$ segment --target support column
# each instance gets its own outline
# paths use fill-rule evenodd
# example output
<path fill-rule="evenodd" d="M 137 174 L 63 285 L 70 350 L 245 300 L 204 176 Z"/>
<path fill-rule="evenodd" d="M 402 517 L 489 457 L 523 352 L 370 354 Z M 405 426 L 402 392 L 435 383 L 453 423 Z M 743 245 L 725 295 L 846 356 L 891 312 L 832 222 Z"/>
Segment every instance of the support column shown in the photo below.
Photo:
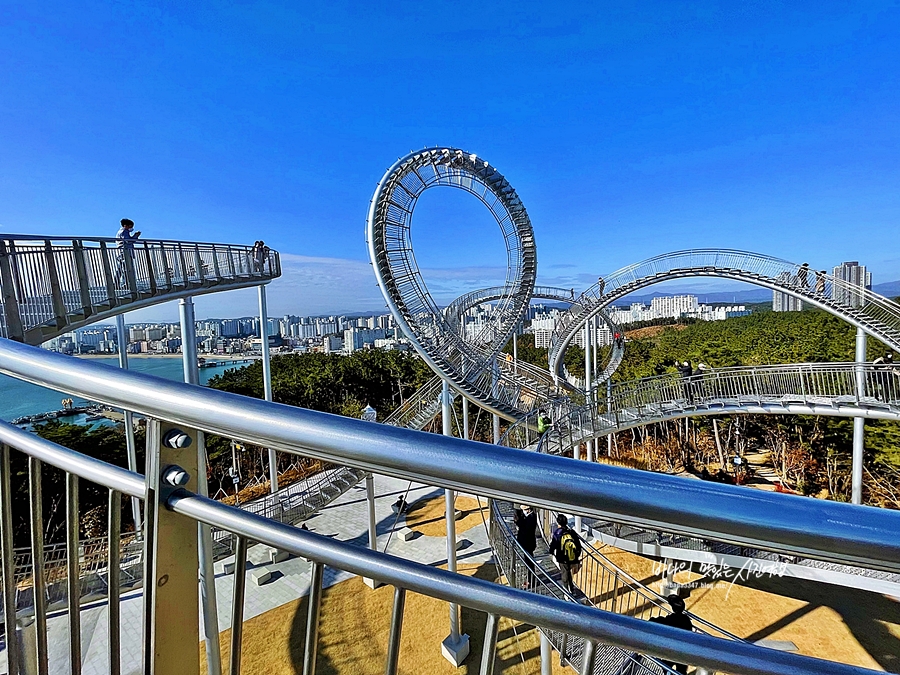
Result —
<path fill-rule="evenodd" d="M 864 417 L 855 417 L 853 421 L 853 443 L 851 477 L 852 489 L 851 500 L 853 504 L 862 504 L 864 444 Z M 856 338 L 856 349 L 855 358 L 858 365 L 866 362 L 866 350 L 867 336 L 863 329 L 857 327 Z M 856 373 L 856 392 L 858 397 L 865 396 L 865 371 L 860 366 Z"/>
<path fill-rule="evenodd" d="M 126 452 L 128 469 L 133 472 L 140 473 L 137 463 L 136 448 L 134 429 L 133 412 L 124 409 L 124 427 L 126 442 Z M 128 370 L 127 350 L 128 338 L 126 331 L 124 314 L 119 313 L 116 317 L 117 343 L 119 362 L 120 368 Z M 140 499 L 132 496 L 131 501 L 132 514 L 135 532 L 141 532 Z"/>
<path fill-rule="evenodd" d="M 548 637 L 544 633 L 543 631 L 540 631 L 540 653 L 541 675 L 552 675 L 553 668 L 551 658 L 552 660 L 552 645 Z"/>
<path fill-rule="evenodd" d="M 492 417 L 492 421 L 493 423 L 492 428 L 493 436 L 492 440 L 493 444 L 499 444 L 501 439 L 500 426 L 500 419 L 499 415 L 494 414 Z"/>
<path fill-rule="evenodd" d="M 200 597 L 205 636 L 204 640 L 207 657 L 207 671 L 209 675 L 221 675 L 221 660 L 219 640 L 217 603 L 211 530 L 210 525 L 198 524 Z M 183 371 L 184 381 L 189 384 L 199 385 L 199 371 L 196 336 L 196 327 L 194 307 L 191 297 L 180 300 L 179 305 L 180 324 L 182 337 Z M 207 468 L 204 432 L 197 432 L 197 485 L 198 493 L 208 497 Z"/>
<path fill-rule="evenodd" d="M 611 380 L 609 378 L 606 383 L 607 393 L 607 414 L 611 414 L 612 412 Z M 607 435 L 607 456 L 611 457 L 613 453 L 613 434 L 611 433 Z"/>
<path fill-rule="evenodd" d="M 460 666 L 469 653 L 469 636 L 461 633 L 459 605 L 453 603 L 449 604 L 450 621 L 450 634 L 442 643 L 441 648 L 443 656 L 455 666 Z M 455 496 L 454 491 L 447 489 L 445 493 L 445 520 L 447 532 L 447 565 L 448 571 L 455 573 L 457 569 L 457 549 L 455 515 Z M 442 403 L 442 419 L 443 435 L 452 437 L 451 412 L 451 392 L 448 380 L 443 380 L 441 403 Z"/>
<path fill-rule="evenodd" d="M 468 399 L 461 395 L 462 409 L 462 423 L 463 439 L 470 440 L 469 425 L 469 404 Z"/>
<path fill-rule="evenodd" d="M 375 505 L 375 498 L 374 479 L 373 474 L 368 473 L 365 478 L 368 519 L 368 534 L 369 548 L 374 551 L 377 551 L 377 535 Z M 366 585 L 373 589 L 380 587 L 383 583 L 371 578 L 363 577 L 363 580 Z"/>
<path fill-rule="evenodd" d="M 260 328 L 263 374 L 264 396 L 266 401 L 272 401 L 272 387 L 268 329 L 268 321 L 266 291 L 266 286 L 261 284 L 258 288 L 259 298 Z M 270 487 L 271 494 L 278 491 L 277 457 L 274 449 L 268 448 Z"/>

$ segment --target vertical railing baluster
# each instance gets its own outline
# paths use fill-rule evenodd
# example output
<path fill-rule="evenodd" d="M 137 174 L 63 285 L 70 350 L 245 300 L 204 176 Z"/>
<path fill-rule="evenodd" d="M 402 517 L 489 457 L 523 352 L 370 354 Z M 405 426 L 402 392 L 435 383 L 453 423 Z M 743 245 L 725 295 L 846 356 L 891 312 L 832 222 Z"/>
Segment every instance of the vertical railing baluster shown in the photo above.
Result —
<path fill-rule="evenodd" d="M 33 599 L 35 615 L 35 623 L 34 627 L 37 657 L 37 667 L 39 675 L 48 675 L 48 650 L 46 616 L 46 586 L 44 574 L 44 548 L 42 506 L 41 475 L 41 461 L 33 457 L 29 457 L 28 462 L 29 471 L 30 515 L 32 555 L 32 565 Z"/>
<path fill-rule="evenodd" d="M 0 292 L 2 292 L 2 299 L 3 309 L 6 326 L 6 338 L 24 342 L 24 330 L 16 290 L 20 283 L 16 280 L 12 262 L 13 258 L 13 252 L 4 241 L 0 241 Z"/>
<path fill-rule="evenodd" d="M 115 282 L 112 271 L 110 259 L 110 251 L 106 241 L 100 241 L 100 248 L 101 262 L 108 299 L 111 307 L 118 305 L 118 301 L 116 293 Z"/>
<path fill-rule="evenodd" d="M 248 543 L 245 537 L 236 536 L 234 578 L 232 613 L 230 663 L 230 675 L 240 675 L 241 663 L 242 638 L 246 576 L 247 549 Z"/>
<path fill-rule="evenodd" d="M 394 590 L 394 594 L 389 636 L 387 657 L 385 671 L 385 675 L 396 675 L 399 661 L 400 644 L 405 607 L 406 589 L 397 586 Z"/>
<path fill-rule="evenodd" d="M 108 616 L 109 620 L 108 635 L 110 670 L 110 675 L 119 675 L 121 671 L 120 646 L 120 556 L 121 530 L 121 494 L 115 490 L 109 490 L 108 537 Z"/>
<path fill-rule="evenodd" d="M 79 540 L 79 478 L 75 475 L 69 472 L 66 476 L 66 538 L 68 610 L 69 634 L 70 671 L 72 675 L 80 675 L 82 669 L 81 662 L 82 655 L 80 623 L 80 602 L 81 596 L 80 573 Z"/>
<path fill-rule="evenodd" d="M 6 630 L 6 647 L 9 675 L 19 675 L 19 644 L 17 638 L 15 566 L 13 544 L 10 469 L 10 447 L 0 443 L 0 550 L 2 557 L 3 597 L 5 630 Z"/>
<path fill-rule="evenodd" d="M 305 646 L 303 658 L 303 675 L 314 675 L 316 668 L 319 628 L 319 622 L 321 606 L 324 565 L 320 562 L 312 561 L 311 577 Z"/>
<path fill-rule="evenodd" d="M 62 291 L 58 269 L 51 240 L 45 240 L 44 245 L 44 251 L 47 277 L 51 299 L 53 317 L 58 327 L 62 327 L 65 323 L 67 311 L 63 299 Z"/>
<path fill-rule="evenodd" d="M 585 640 L 583 645 L 581 669 L 580 670 L 580 675 L 593 675 L 596 647 L 596 643 L 591 640 Z"/>
<path fill-rule="evenodd" d="M 90 287 L 89 278 L 85 261 L 85 251 L 81 240 L 72 240 L 73 251 L 80 301 L 85 318 L 93 313 L 93 305 L 90 293 Z"/>
<path fill-rule="evenodd" d="M 153 262 L 151 255 L 150 245 L 144 242 L 143 247 L 147 269 L 147 273 L 149 288 L 151 295 L 157 295 L 157 286 L 155 272 Z"/>
<path fill-rule="evenodd" d="M 488 613 L 486 622 L 484 642 L 481 661 L 481 667 L 480 671 L 481 675 L 493 675 L 494 669 L 495 655 L 498 632 L 498 628 L 499 618 L 497 614 Z"/>

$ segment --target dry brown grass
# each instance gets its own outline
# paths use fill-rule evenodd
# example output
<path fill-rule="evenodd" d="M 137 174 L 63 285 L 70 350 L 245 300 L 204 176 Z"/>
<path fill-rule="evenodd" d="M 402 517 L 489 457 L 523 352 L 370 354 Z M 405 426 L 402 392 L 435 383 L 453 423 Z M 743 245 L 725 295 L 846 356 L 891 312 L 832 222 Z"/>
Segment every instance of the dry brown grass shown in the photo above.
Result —
<path fill-rule="evenodd" d="M 880 594 L 790 578 L 764 578 L 735 584 L 719 583 L 713 588 L 693 588 L 685 599 L 688 610 L 737 636 L 754 641 L 765 639 L 793 641 L 802 654 L 878 670 L 900 672 L 900 603 Z M 599 549 L 616 564 L 646 584 L 651 584 L 658 590 L 659 577 L 651 560 L 608 546 Z M 679 572 L 675 581 L 682 583 L 704 581 L 698 574 Z"/>
<path fill-rule="evenodd" d="M 390 586 L 372 591 L 357 577 L 324 590 L 321 613 L 319 651 L 316 672 L 321 675 L 381 675 L 384 671 L 393 592 Z M 458 670 L 441 656 L 440 643 L 450 633 L 447 603 L 410 592 L 407 597 L 400 655 L 399 672 L 405 675 L 419 674 L 476 675 L 479 671 L 486 614 L 465 608 L 462 612 L 462 628 L 470 637 L 470 654 L 465 664 Z M 244 622 L 241 674 L 248 675 L 295 675 L 301 672 L 308 598 L 300 598 Z M 540 673 L 539 636 L 534 627 L 503 619 L 500 623 L 494 672 L 506 675 L 536 675 Z M 459 572 L 494 581 L 496 574 L 492 564 L 478 565 L 460 565 Z M 220 633 L 223 662 L 228 664 L 230 631 Z M 555 656 L 553 671 L 555 675 L 572 673 L 560 667 Z M 201 644 L 201 672 L 205 672 L 205 658 Z"/>
<path fill-rule="evenodd" d="M 407 526 L 422 535 L 436 537 L 446 537 L 446 526 L 444 517 L 445 507 L 443 495 L 412 503 L 405 517 Z M 487 500 L 482 500 L 481 506 L 475 498 L 457 495 L 455 503 L 456 509 L 462 512 L 462 516 L 456 520 L 456 533 L 461 533 L 483 523 L 482 518 L 487 519 Z"/>

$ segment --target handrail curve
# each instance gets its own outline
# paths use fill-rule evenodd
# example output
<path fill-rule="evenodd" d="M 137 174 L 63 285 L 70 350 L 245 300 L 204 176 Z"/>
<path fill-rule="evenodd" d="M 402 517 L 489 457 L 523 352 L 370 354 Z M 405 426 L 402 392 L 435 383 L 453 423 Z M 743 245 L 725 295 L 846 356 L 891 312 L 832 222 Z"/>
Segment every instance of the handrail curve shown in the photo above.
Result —
<path fill-rule="evenodd" d="M 116 368 L 114 379 L 108 366 L 80 360 L 0 339 L 0 371 L 8 375 L 160 419 L 260 445 L 427 484 L 604 519 L 799 554 L 807 557 L 900 572 L 900 544 L 896 537 L 900 513 L 709 484 L 696 485 L 677 477 L 585 463 L 551 455 L 522 454 L 520 450 L 370 423 L 170 381 Z M 541 490 L 535 494 L 534 476 L 540 476 Z"/>
<path fill-rule="evenodd" d="M 712 277 L 739 280 L 788 294 L 845 320 L 895 349 L 900 350 L 900 305 L 870 290 L 801 265 L 758 253 L 727 249 L 693 249 L 662 254 L 620 269 L 600 279 L 580 295 L 567 313 L 557 322 L 549 357 L 551 371 L 559 373 L 565 349 L 584 322 L 615 301 L 644 287 L 670 280 L 694 277 Z"/>

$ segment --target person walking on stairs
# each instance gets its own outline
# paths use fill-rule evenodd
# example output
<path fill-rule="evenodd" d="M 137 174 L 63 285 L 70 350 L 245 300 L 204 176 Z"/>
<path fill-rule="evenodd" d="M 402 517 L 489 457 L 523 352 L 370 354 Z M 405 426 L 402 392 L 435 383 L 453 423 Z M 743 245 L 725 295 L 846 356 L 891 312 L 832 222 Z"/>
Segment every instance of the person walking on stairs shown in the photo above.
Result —
<path fill-rule="evenodd" d="M 554 555 L 560 569 L 564 588 L 570 593 L 574 595 L 577 591 L 572 577 L 579 572 L 581 565 L 580 560 L 582 552 L 582 548 L 579 534 L 568 527 L 568 518 L 563 514 L 558 514 L 556 520 L 558 526 L 553 534 L 549 548 L 551 555 Z"/>

